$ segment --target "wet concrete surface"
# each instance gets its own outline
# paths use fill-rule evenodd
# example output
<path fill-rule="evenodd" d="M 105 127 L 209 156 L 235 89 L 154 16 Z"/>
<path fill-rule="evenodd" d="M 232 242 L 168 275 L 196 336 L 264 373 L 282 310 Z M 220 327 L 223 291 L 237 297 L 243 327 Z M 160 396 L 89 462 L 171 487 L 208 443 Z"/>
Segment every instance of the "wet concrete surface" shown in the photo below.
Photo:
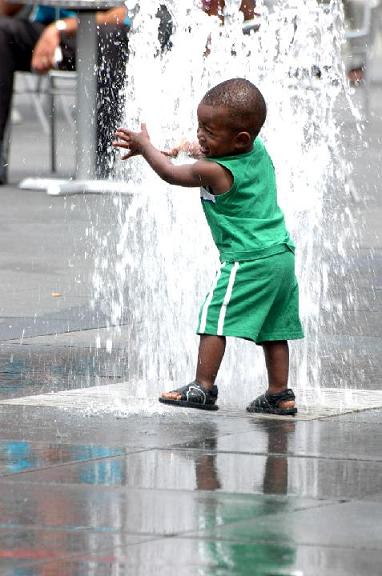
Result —
<path fill-rule="evenodd" d="M 26 345 L 0 345 L 0 400 L 17 396 L 27 396 L 33 394 L 40 394 L 62 390 L 75 389 L 121 381 L 127 378 L 127 360 L 119 353 L 106 353 L 96 348 L 95 343 L 90 341 L 87 347 L 63 346 Z"/>
<path fill-rule="evenodd" d="M 380 574 L 382 544 L 379 528 L 382 522 L 381 446 L 380 429 L 381 411 L 369 411 L 309 422 L 269 420 L 244 415 L 234 418 L 197 413 L 193 417 L 170 413 L 155 417 L 130 416 L 118 419 L 98 416 L 82 417 L 58 410 L 2 405 L 0 411 L 3 425 L 0 434 L 0 489 L 1 495 L 0 564 L 3 574 L 177 574 Z"/>
<path fill-rule="evenodd" d="M 0 188 L 2 207 L 0 237 L 0 431 L 0 576 L 148 576 L 152 574 L 167 576 L 379 576 L 382 572 L 382 409 L 371 410 L 306 421 L 267 419 L 225 409 L 213 414 L 166 409 L 163 413 L 121 415 L 77 412 L 59 407 L 22 405 L 26 396 L 111 384 L 128 380 L 129 359 L 126 352 L 126 333 L 122 330 L 109 351 L 105 345 L 109 332 L 103 311 L 91 305 L 92 247 L 85 230 L 94 220 L 106 229 L 112 213 L 112 199 L 95 197 L 49 198 L 42 192 L 22 191 L 15 186 L 19 177 L 45 170 L 34 150 L 29 164 L 11 164 L 12 185 Z M 356 272 L 357 282 L 350 301 L 348 296 L 354 277 L 336 288 L 346 311 L 341 321 L 327 321 L 322 347 L 322 368 L 325 381 L 337 386 L 346 378 L 355 389 L 360 378 L 370 391 L 379 390 L 382 382 L 381 360 L 382 244 L 380 230 L 382 211 L 379 173 L 381 110 L 375 103 L 368 150 L 359 150 L 357 183 L 367 182 L 365 197 L 355 208 L 356 216 L 364 225 L 363 244 Z M 25 125 L 13 129 L 14 142 L 24 159 L 32 142 L 25 135 Z M 70 146 L 62 162 L 62 171 L 71 171 Z M 40 128 L 25 115 L 31 133 L 35 138 Z M 9 398 L 20 398 L 20 406 L 1 403 Z M 365 174 L 363 168 L 366 155 L 373 167 Z M 381 90 L 376 88 L 374 102 L 380 102 Z"/>

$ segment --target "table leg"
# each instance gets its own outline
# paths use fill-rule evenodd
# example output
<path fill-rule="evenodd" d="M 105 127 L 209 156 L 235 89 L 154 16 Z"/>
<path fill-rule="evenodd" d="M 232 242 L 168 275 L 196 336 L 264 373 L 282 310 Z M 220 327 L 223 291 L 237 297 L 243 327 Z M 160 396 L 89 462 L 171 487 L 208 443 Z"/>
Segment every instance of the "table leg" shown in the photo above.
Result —
<path fill-rule="evenodd" d="M 87 180 L 95 178 L 96 158 L 96 106 L 97 84 L 97 44 L 96 13 L 92 11 L 79 11 L 79 24 L 77 32 L 77 61 L 76 65 L 78 78 L 77 83 L 76 157 L 76 180 Z"/>
<path fill-rule="evenodd" d="M 65 195 L 81 193 L 111 193 L 116 192 L 126 194 L 132 194 L 125 182 L 105 181 L 96 179 L 96 163 L 97 113 L 96 108 L 97 86 L 97 41 L 96 12 L 89 10 L 79 11 L 79 24 L 77 32 L 77 56 L 76 60 L 77 82 L 76 139 L 76 161 L 75 178 L 71 180 L 55 178 L 26 178 L 19 184 L 20 188 L 41 190 L 46 189 L 49 195 Z"/>

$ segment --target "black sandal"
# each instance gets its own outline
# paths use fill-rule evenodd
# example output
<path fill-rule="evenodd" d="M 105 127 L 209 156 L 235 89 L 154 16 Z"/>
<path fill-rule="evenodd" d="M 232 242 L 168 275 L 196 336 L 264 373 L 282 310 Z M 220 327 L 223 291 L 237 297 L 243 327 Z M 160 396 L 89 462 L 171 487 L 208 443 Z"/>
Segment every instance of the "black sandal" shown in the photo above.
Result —
<path fill-rule="evenodd" d="M 261 395 L 251 402 L 247 407 L 247 411 L 251 413 L 262 413 L 280 415 L 290 415 L 294 416 L 297 412 L 297 407 L 289 408 L 279 408 L 280 402 L 287 401 L 295 401 L 295 395 L 292 389 L 288 389 L 276 394 L 269 394 L 267 391 L 265 394 Z"/>
<path fill-rule="evenodd" d="M 218 406 L 216 404 L 218 393 L 218 389 L 215 385 L 210 391 L 206 389 L 196 381 L 194 381 L 189 384 L 178 389 L 170 391 L 173 393 L 179 393 L 182 397 L 178 400 L 168 399 L 163 397 L 159 397 L 159 402 L 172 405 L 209 410 L 218 410 Z"/>

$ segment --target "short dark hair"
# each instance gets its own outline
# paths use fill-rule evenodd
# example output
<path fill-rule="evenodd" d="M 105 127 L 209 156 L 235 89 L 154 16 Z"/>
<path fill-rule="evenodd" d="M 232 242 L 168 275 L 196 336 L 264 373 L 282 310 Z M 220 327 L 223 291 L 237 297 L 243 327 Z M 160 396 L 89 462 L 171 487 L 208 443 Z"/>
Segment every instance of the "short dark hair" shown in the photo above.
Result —
<path fill-rule="evenodd" d="M 252 83 L 248 80 L 243 78 L 233 78 L 222 82 L 211 88 L 203 97 L 201 102 L 206 105 L 226 107 L 229 111 L 229 118 L 233 128 L 248 131 L 254 140 L 260 131 L 266 119 L 267 109 L 264 98 L 259 89 Z"/>

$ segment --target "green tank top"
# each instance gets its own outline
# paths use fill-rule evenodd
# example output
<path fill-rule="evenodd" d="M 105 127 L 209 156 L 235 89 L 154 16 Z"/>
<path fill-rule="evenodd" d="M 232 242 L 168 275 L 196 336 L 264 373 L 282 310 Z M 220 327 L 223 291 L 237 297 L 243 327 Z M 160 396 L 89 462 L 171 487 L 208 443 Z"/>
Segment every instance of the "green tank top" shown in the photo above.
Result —
<path fill-rule="evenodd" d="M 257 137 L 250 152 L 234 156 L 214 158 L 207 158 L 207 160 L 218 163 L 230 171 L 233 177 L 233 184 L 228 192 L 214 196 L 208 188 L 201 188 L 201 198 L 203 209 L 215 243 L 219 251 L 221 261 L 240 261 L 253 260 L 270 256 L 291 249 L 294 253 L 294 245 L 291 240 L 285 225 L 283 214 L 277 203 L 277 197 L 275 173 L 272 161 L 262 141 Z"/>

